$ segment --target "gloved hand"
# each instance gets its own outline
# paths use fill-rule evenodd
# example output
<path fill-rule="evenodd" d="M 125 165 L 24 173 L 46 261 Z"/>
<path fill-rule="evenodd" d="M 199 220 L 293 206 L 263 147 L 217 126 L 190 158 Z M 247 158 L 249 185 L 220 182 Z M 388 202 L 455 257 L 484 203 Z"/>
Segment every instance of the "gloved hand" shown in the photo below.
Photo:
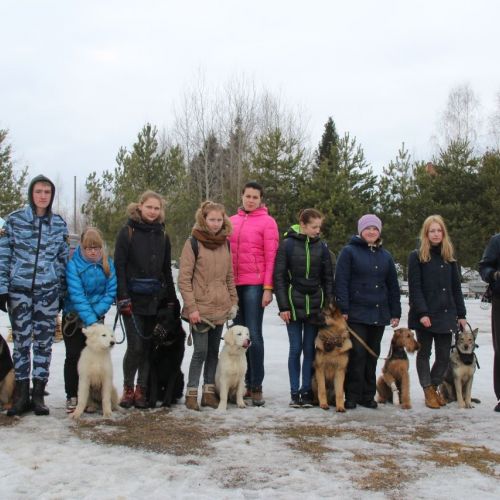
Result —
<path fill-rule="evenodd" d="M 5 294 L 0 294 L 0 309 L 4 311 L 4 312 L 8 312 L 7 307 L 9 297 L 8 293 L 3 293 Z"/>
<path fill-rule="evenodd" d="M 232 306 L 228 314 L 228 319 L 231 320 L 235 319 L 235 318 L 237 315 L 239 309 L 237 304 L 236 306 L 236 304 Z"/>
<path fill-rule="evenodd" d="M 132 303 L 130 298 L 126 298 L 124 299 L 118 300 L 117 305 L 119 312 L 123 315 L 121 316 L 125 316 L 129 317 L 132 316 Z"/>

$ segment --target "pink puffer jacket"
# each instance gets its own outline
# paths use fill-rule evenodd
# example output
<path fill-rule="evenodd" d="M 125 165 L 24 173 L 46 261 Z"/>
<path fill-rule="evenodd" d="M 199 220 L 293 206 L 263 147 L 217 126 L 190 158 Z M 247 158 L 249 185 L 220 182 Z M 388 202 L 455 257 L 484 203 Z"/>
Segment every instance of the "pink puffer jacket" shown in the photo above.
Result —
<path fill-rule="evenodd" d="M 279 242 L 279 236 L 276 221 L 269 215 L 266 207 L 262 206 L 248 213 L 240 208 L 237 214 L 230 217 L 233 226 L 233 230 L 230 241 L 233 264 L 234 281 L 236 285 L 263 285 L 269 287 L 273 287 L 273 276 L 274 264 Z"/>

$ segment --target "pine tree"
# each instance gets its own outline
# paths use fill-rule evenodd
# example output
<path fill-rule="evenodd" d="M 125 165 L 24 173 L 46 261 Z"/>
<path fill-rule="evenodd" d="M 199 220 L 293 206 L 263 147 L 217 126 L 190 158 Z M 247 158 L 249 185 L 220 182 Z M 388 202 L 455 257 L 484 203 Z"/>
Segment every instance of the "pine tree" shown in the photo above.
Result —
<path fill-rule="evenodd" d="M 14 210 L 22 206 L 25 200 L 24 196 L 28 171 L 27 166 L 19 171 L 15 170 L 12 158 L 12 149 L 11 144 L 7 143 L 8 130 L 0 129 L 0 216 L 4 217 Z"/>
<path fill-rule="evenodd" d="M 333 117 L 329 117 L 325 125 L 323 134 L 317 150 L 315 154 L 315 160 L 317 167 L 325 160 L 331 162 L 335 162 L 335 158 L 334 151 L 338 148 L 339 138 L 338 133 L 337 135 L 335 124 L 332 118 Z"/>
<path fill-rule="evenodd" d="M 285 231 L 291 224 L 296 223 L 300 208 L 298 193 L 300 184 L 304 175 L 305 151 L 294 137 L 286 137 L 280 128 L 275 128 L 260 136 L 257 140 L 256 147 L 251 156 L 251 177 L 263 185 L 265 193 L 265 201 L 270 213 L 276 220 L 281 232 Z"/>

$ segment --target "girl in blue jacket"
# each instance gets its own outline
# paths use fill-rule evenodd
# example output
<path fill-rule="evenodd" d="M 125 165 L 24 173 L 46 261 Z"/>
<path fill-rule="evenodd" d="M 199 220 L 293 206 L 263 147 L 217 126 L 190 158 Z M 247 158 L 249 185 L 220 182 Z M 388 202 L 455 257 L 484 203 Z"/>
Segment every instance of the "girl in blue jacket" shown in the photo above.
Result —
<path fill-rule="evenodd" d="M 90 227 L 86 229 L 82 235 L 80 244 L 76 249 L 66 268 L 67 294 L 64 307 L 63 322 L 64 339 L 66 350 L 64 370 L 65 387 L 67 398 L 66 408 L 68 413 L 72 412 L 77 405 L 78 377 L 77 366 L 81 351 L 85 346 L 86 339 L 82 331 L 82 327 L 87 327 L 97 322 L 104 322 L 104 317 L 110 308 L 115 298 L 117 286 L 115 270 L 111 258 L 107 256 L 102 235 L 98 229 Z"/>
<path fill-rule="evenodd" d="M 350 243 L 343 248 L 338 258 L 335 277 L 336 301 L 351 329 L 378 355 L 385 326 L 390 324 L 394 329 L 398 326 L 401 315 L 400 293 L 395 264 L 390 253 L 382 247 L 381 238 L 382 222 L 375 214 L 366 214 L 358 220 L 358 234 L 351 239 Z M 358 405 L 373 409 L 378 408 L 374 398 L 376 390 L 376 369 L 377 361 L 353 335 L 352 339 L 353 347 L 350 353 L 345 386 L 345 409 L 353 409 Z"/>

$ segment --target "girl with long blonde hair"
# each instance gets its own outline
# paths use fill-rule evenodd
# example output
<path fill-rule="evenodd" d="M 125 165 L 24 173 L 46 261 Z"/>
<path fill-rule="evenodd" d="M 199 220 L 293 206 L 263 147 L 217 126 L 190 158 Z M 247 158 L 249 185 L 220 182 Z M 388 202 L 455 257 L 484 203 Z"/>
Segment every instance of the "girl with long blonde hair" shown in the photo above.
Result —
<path fill-rule="evenodd" d="M 420 233 L 420 246 L 410 254 L 408 264 L 409 308 L 408 327 L 416 330 L 417 338 L 421 346 L 418 352 L 416 364 L 420 383 L 424 391 L 425 403 L 429 408 L 438 409 L 447 403 L 438 391 L 438 387 L 442 382 L 449 359 L 449 355 L 453 332 L 466 326 L 466 310 L 461 288 L 460 270 L 454 255 L 453 246 L 443 218 L 439 215 L 431 215 L 424 221 Z M 430 358 L 433 342 L 435 351 L 435 360 L 431 369 Z"/>

